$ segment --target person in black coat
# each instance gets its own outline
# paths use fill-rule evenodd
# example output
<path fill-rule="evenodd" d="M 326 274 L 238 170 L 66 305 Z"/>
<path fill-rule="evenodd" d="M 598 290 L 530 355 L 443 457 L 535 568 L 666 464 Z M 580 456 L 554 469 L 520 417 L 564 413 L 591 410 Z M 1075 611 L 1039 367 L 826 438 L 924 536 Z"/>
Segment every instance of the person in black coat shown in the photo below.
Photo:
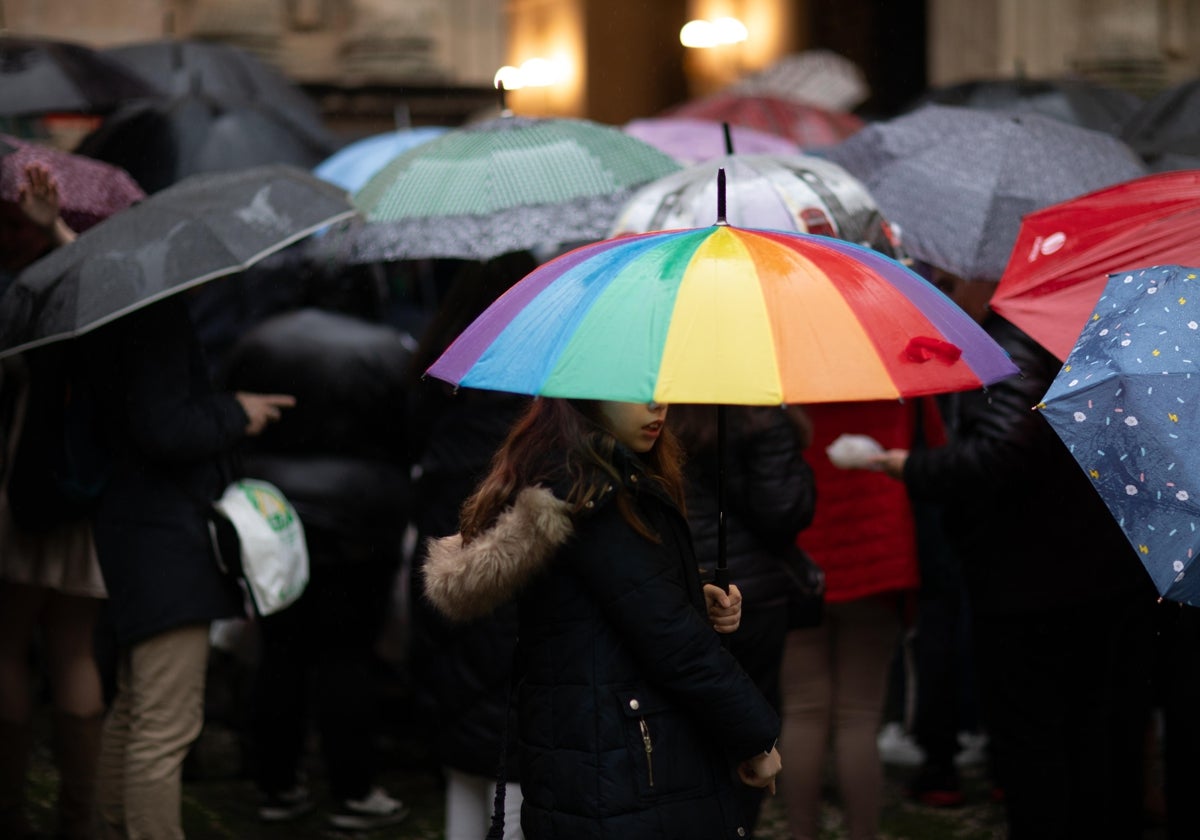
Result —
<path fill-rule="evenodd" d="M 746 784 L 772 788 L 779 767 L 777 714 L 713 631 L 710 622 L 728 629 L 730 603 L 716 587 L 703 588 L 682 507 L 683 494 L 678 445 L 665 425 L 666 406 L 539 398 L 514 427 L 487 476 L 464 508 L 461 533 L 430 543 L 424 590 L 434 606 L 455 621 L 478 618 L 513 598 L 519 602 L 517 697 L 523 832 L 526 838 L 703 839 L 745 837 L 748 829 L 735 795 L 736 775 Z"/>
<path fill-rule="evenodd" d="M 298 816 L 314 806 L 302 772 L 309 725 L 309 706 L 314 708 L 323 764 L 333 805 L 327 819 L 334 829 L 363 830 L 394 824 L 406 816 L 407 808 L 376 785 L 379 690 L 375 646 L 387 616 L 411 507 L 406 372 L 411 355 L 411 338 L 394 328 L 336 312 L 306 308 L 269 317 L 241 337 L 225 359 L 229 387 L 262 390 L 286 389 L 297 397 L 297 405 L 286 418 L 246 448 L 242 460 L 244 473 L 276 484 L 293 504 L 303 525 L 310 558 L 310 580 L 295 604 L 258 620 L 262 641 L 252 713 L 261 820 L 280 821 Z"/>
<path fill-rule="evenodd" d="M 725 406 L 726 437 L 723 475 L 718 476 L 717 407 L 709 405 L 673 405 L 670 424 L 688 452 L 685 467 L 688 520 L 700 566 L 711 574 L 718 557 L 718 487 L 722 483 L 726 526 L 726 558 L 731 586 L 740 590 L 743 612 L 740 626 L 728 639 L 728 647 L 777 712 L 781 709 L 780 672 L 792 605 L 793 581 L 784 565 L 788 554 L 795 551 L 795 536 L 812 522 L 817 494 L 813 474 L 802 453 L 809 435 L 802 409 L 794 407 Z M 763 790 L 744 786 L 739 790 L 746 819 L 751 827 L 757 822 Z"/>
<path fill-rule="evenodd" d="M 473 622 L 449 622 L 423 598 L 424 546 L 429 538 L 455 534 L 462 505 L 488 471 L 492 457 L 521 413 L 527 409 L 529 397 L 474 389 L 453 389 L 445 383 L 424 377 L 424 372 L 471 321 L 511 285 L 537 267 L 535 259 L 528 252 L 513 252 L 486 262 L 462 262 L 442 304 L 420 340 L 410 373 L 414 456 L 417 467 L 413 520 L 418 536 L 413 562 L 410 665 L 420 715 L 428 722 L 428 743 L 446 778 L 444 840 L 477 840 L 486 834 L 501 765 L 505 779 L 506 839 L 519 838 L 521 795 L 515 748 L 515 726 L 509 726 L 509 690 L 518 625 L 516 603 L 503 604 L 487 616 Z"/>
<path fill-rule="evenodd" d="M 1011 838 L 1139 837 L 1141 829 L 1141 747 L 1149 701 L 1148 649 L 1150 612 L 1157 595 L 1121 530 L 1073 457 L 1045 419 L 1035 409 L 1062 363 L 1013 324 L 993 313 L 981 316 L 984 330 L 1007 351 L 1021 372 L 982 391 L 960 394 L 954 438 L 948 445 L 921 450 L 891 450 L 878 457 L 877 465 L 905 482 L 914 498 L 943 502 L 946 534 L 961 560 L 971 608 L 978 674 L 998 783 L 1003 793 Z"/>
<path fill-rule="evenodd" d="M 294 402 L 290 396 L 215 392 L 210 384 L 205 361 L 182 299 L 178 294 L 126 316 L 87 337 L 90 373 L 99 399 L 98 412 L 112 460 L 111 474 L 93 517 L 94 539 L 109 595 L 108 610 L 118 652 L 116 691 L 102 737 L 97 802 L 105 828 L 112 836 L 183 837 L 180 822 L 181 770 L 184 756 L 202 728 L 210 621 L 242 613 L 239 591 L 217 568 L 208 527 L 209 507 L 229 479 L 226 458 L 241 439 L 259 434 Z"/>

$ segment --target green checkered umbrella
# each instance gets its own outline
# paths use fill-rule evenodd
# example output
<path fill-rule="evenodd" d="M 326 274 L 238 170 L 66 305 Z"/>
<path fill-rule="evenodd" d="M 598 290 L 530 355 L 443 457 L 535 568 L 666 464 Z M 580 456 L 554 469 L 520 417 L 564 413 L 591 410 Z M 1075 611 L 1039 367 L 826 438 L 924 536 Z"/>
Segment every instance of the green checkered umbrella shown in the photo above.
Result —
<path fill-rule="evenodd" d="M 345 227 L 326 236 L 319 245 L 355 262 L 396 259 L 439 258 L 487 259 L 517 249 L 603 239 L 616 214 L 638 186 L 680 169 L 680 165 L 664 153 L 614 127 L 580 119 L 536 119 L 507 116 L 450 131 L 393 159 L 353 196 L 367 222 Z"/>

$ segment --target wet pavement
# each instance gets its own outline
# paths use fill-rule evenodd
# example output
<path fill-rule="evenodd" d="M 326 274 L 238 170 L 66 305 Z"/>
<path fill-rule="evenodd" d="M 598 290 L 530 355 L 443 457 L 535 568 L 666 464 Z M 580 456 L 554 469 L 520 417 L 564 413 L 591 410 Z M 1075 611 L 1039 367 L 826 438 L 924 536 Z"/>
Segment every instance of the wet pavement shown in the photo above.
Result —
<path fill-rule="evenodd" d="M 434 840 L 442 837 L 442 781 L 415 733 L 401 734 L 382 743 L 385 761 L 379 782 L 391 794 L 403 800 L 410 809 L 409 818 L 395 827 L 351 835 L 326 828 L 320 768 L 310 761 L 310 784 L 319 803 L 316 810 L 293 822 L 266 825 L 257 820 L 255 787 L 245 773 L 237 733 L 222 724 L 209 723 L 189 759 L 184 787 L 184 822 L 188 840 L 290 840 L 294 838 L 343 838 L 355 836 L 372 840 Z M 963 778 L 969 798 L 966 807 L 938 811 L 908 803 L 903 796 L 903 781 L 911 771 L 907 768 L 887 767 L 882 840 L 1002 840 L 1004 835 L 1001 809 L 987 798 L 987 784 L 980 769 L 966 768 Z M 33 760 L 31 806 L 35 827 L 49 835 L 52 826 L 55 777 L 45 737 Z M 780 799 L 768 798 L 756 837 L 760 840 L 789 840 Z M 834 792 L 830 791 L 823 819 L 822 840 L 842 840 L 846 835 Z"/>

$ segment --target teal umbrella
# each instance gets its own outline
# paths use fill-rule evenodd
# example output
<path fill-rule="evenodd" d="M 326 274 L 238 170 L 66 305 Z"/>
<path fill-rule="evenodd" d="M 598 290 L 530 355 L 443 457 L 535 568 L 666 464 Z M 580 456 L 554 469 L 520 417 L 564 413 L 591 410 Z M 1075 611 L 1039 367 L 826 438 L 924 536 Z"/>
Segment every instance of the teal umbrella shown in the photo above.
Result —
<path fill-rule="evenodd" d="M 637 187 L 681 168 L 670 156 L 614 127 L 580 119 L 538 119 L 505 116 L 450 131 L 395 158 L 354 194 L 354 201 L 367 222 L 334 231 L 321 242 L 320 249 L 331 248 L 352 261 L 434 258 L 488 259 L 507 252 L 563 243 L 591 241 L 603 238 L 615 216 Z"/>
<path fill-rule="evenodd" d="M 353 142 L 339 150 L 314 168 L 312 174 L 351 192 L 359 190 L 376 174 L 394 158 L 421 144 L 444 134 L 448 129 L 439 125 L 396 130 L 369 136 Z"/>

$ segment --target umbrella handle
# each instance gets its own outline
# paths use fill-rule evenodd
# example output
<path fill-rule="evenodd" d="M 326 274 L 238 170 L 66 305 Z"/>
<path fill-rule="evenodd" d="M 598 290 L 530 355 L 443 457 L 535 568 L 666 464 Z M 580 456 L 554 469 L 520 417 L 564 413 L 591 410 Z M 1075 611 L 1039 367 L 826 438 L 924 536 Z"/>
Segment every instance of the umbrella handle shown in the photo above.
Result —
<path fill-rule="evenodd" d="M 721 588 L 728 595 L 730 587 L 729 572 L 727 566 L 719 566 L 714 570 L 713 584 Z"/>
<path fill-rule="evenodd" d="M 717 486 L 718 520 L 717 558 L 713 582 L 728 594 L 730 584 L 727 563 L 727 534 L 725 508 L 724 474 L 726 439 L 726 427 L 725 406 L 718 403 L 716 416 L 717 438 Z"/>

